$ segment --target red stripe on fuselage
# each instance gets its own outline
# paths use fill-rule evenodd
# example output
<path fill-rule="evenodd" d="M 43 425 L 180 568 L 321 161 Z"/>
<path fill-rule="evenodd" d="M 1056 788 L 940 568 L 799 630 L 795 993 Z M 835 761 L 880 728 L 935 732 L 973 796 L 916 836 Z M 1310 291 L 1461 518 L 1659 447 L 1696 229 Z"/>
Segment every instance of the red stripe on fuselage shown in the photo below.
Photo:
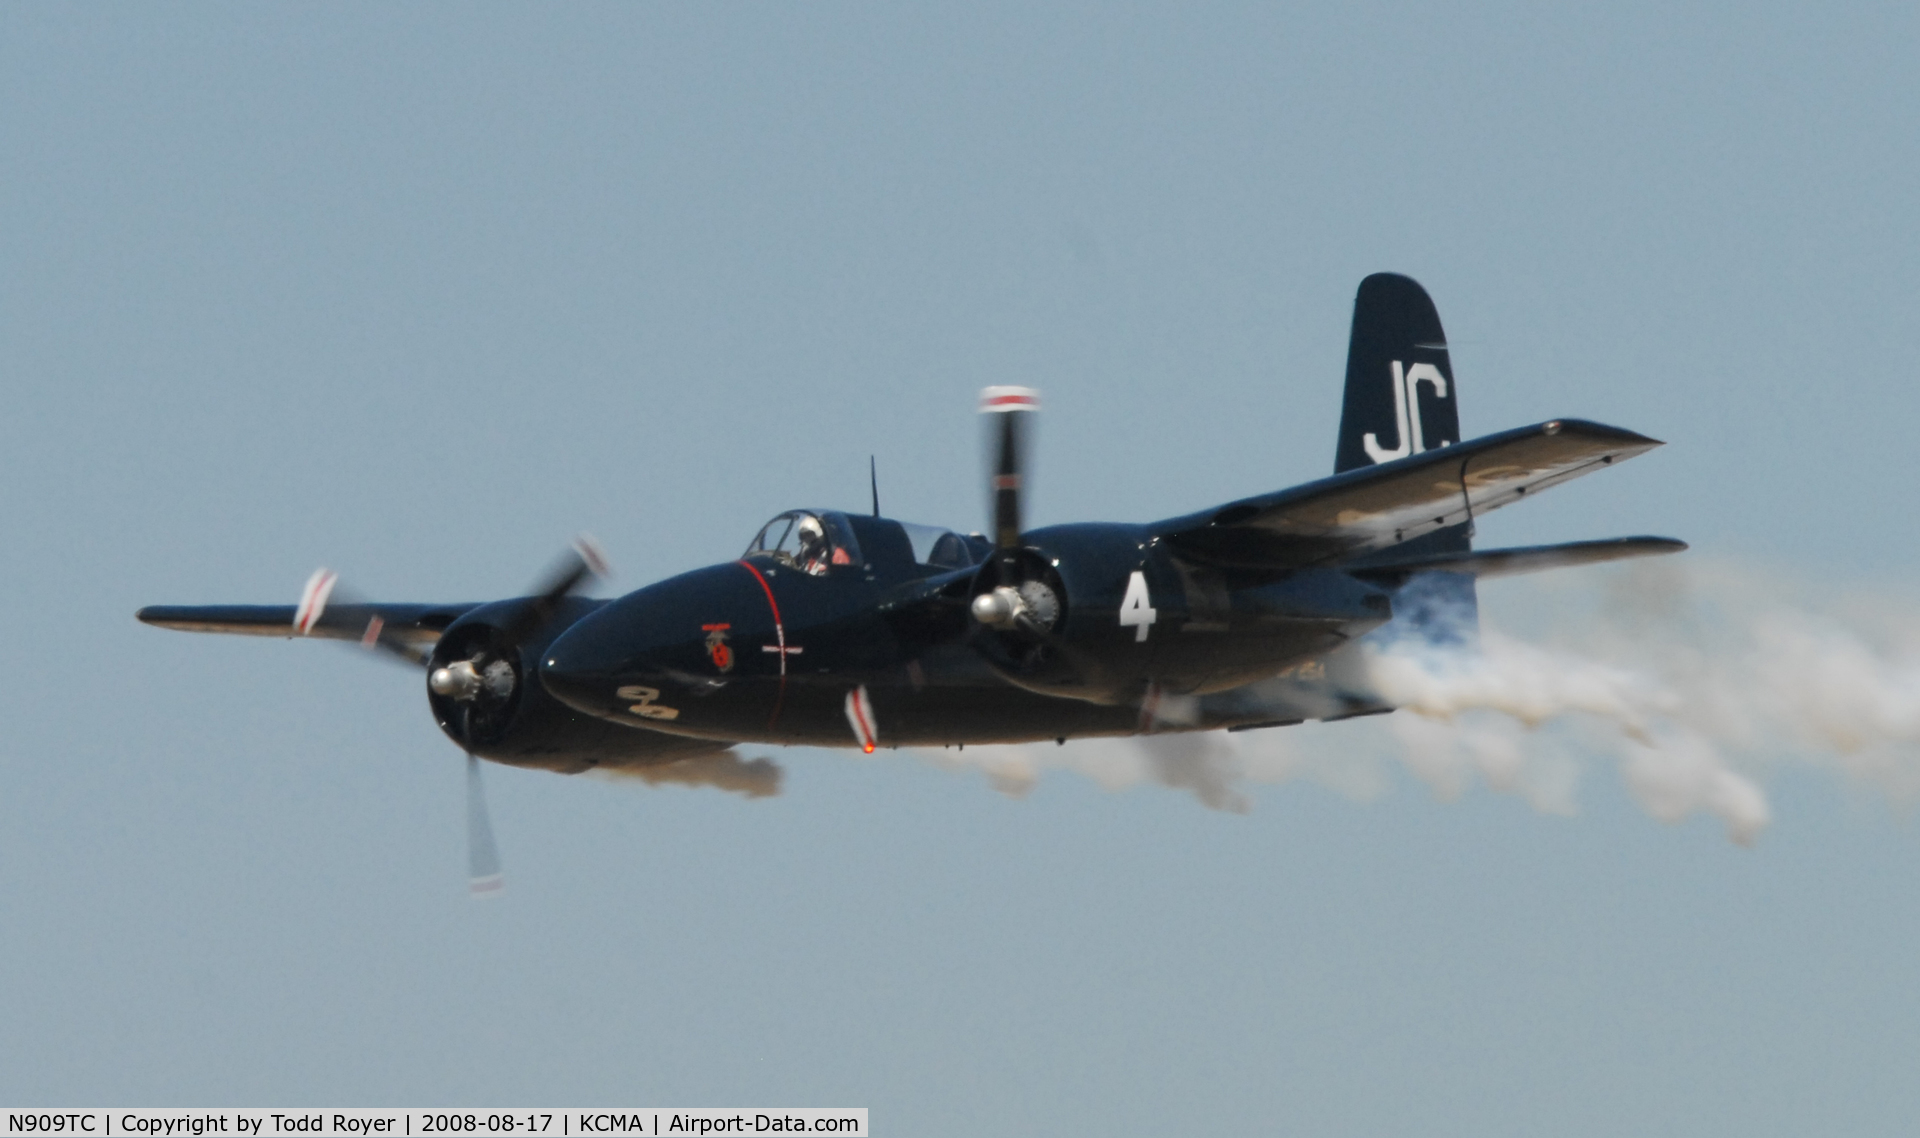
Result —
<path fill-rule="evenodd" d="M 775 625 L 779 659 L 779 685 L 774 706 L 768 725 L 770 731 L 777 720 L 783 702 L 787 668 L 787 654 L 783 622 L 770 584 L 758 569 L 746 560 L 739 560 L 738 564 L 747 569 L 759 583 L 768 601 Z"/>

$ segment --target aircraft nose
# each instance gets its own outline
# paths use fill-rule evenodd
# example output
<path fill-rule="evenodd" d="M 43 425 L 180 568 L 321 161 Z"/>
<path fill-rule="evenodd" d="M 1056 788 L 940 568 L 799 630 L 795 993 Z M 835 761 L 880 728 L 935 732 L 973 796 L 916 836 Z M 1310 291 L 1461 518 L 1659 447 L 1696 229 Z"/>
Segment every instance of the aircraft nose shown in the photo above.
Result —
<path fill-rule="evenodd" d="M 681 719 L 682 697 L 698 696 L 703 707 L 712 707 L 716 695 L 729 684 L 768 666 L 757 657 L 742 661 L 734 655 L 740 642 L 773 641 L 770 607 L 753 576 L 735 564 L 693 571 L 655 584 L 608 603 L 560 634 L 541 657 L 539 675 L 553 697 L 583 713 L 627 723 L 643 718 L 657 725 Z"/>
<path fill-rule="evenodd" d="M 632 678 L 637 662 L 626 657 L 617 634 L 622 622 L 608 619 L 604 611 L 584 618 L 553 641 L 541 660 L 539 672 L 542 683 L 553 696 L 569 706 L 592 716 L 615 714 L 618 706 L 617 689 Z"/>

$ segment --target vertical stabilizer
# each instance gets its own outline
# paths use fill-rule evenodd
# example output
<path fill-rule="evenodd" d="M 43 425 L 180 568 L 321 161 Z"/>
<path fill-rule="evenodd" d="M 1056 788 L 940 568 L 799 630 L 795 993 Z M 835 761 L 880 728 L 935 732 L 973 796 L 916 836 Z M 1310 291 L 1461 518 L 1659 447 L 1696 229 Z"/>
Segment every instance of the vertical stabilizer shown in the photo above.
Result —
<path fill-rule="evenodd" d="M 1460 442 L 1456 384 L 1441 323 L 1433 302 L 1418 282 L 1399 274 L 1379 273 L 1363 279 L 1356 294 L 1335 468 L 1337 474 Z M 1477 628 L 1477 600 L 1473 577 L 1454 573 L 1425 572 L 1413 574 L 1394 595 L 1395 618 L 1388 635 L 1415 635 L 1434 641 L 1458 641 Z M 1472 530 L 1470 523 L 1430 532 L 1402 547 L 1409 553 L 1438 554 L 1470 550 Z"/>
<path fill-rule="evenodd" d="M 1424 289 L 1409 277 L 1382 272 L 1363 279 L 1355 300 L 1335 473 L 1393 460 L 1460 441 L 1455 385 L 1444 334 L 1436 309 Z"/>

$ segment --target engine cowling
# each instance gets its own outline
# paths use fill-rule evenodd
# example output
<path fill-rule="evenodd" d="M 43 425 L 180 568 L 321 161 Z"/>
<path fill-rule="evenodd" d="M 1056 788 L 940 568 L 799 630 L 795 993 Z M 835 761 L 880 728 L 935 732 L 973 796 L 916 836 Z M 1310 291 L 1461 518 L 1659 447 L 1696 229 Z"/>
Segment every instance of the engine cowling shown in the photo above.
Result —
<path fill-rule="evenodd" d="M 970 592 L 971 644 L 1001 676 L 1018 686 L 1044 694 L 1110 705 L 1138 702 L 1152 678 L 1153 645 L 1137 629 L 1154 621 L 1149 578 L 1171 589 L 1148 536 L 1133 526 L 1093 524 L 1055 527 L 1028 535 L 1030 545 L 994 553 L 975 575 Z M 1135 591 L 1142 601 L 1126 620 L 1129 594 Z"/>
<path fill-rule="evenodd" d="M 538 677 L 540 657 L 559 634 L 605 602 L 577 597 L 560 599 L 553 618 L 515 644 L 508 635 L 522 601 L 498 602 L 471 611 L 449 626 L 436 644 L 428 664 L 428 702 L 438 725 L 450 739 L 471 753 L 506 764 L 575 773 L 598 766 L 665 761 L 678 751 L 712 750 L 712 744 L 632 729 L 578 712 L 552 697 Z"/>
<path fill-rule="evenodd" d="M 1015 682 L 1041 690 L 1076 684 L 1077 673 L 1061 635 L 1070 611 L 1070 593 L 1057 567 L 1038 550 L 1020 549 L 995 555 L 976 573 L 970 593 L 969 611 L 973 621 L 972 644 L 999 671 Z"/>

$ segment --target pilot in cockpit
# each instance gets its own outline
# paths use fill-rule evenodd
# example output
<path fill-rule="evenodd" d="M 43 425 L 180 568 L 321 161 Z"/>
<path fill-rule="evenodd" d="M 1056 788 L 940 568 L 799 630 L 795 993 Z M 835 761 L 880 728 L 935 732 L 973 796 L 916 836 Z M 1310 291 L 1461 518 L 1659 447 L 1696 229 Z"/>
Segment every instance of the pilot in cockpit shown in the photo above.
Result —
<path fill-rule="evenodd" d="M 827 573 L 832 553 L 822 522 L 813 515 L 801 515 L 796 528 L 800 547 L 797 560 L 800 568 L 809 575 L 820 576 Z"/>
<path fill-rule="evenodd" d="M 749 547 L 746 556 L 766 556 L 811 576 L 827 576 L 833 569 L 854 566 L 857 562 L 857 543 L 844 517 L 836 514 L 821 516 L 805 511 L 790 511 L 777 516 L 763 528 Z"/>

